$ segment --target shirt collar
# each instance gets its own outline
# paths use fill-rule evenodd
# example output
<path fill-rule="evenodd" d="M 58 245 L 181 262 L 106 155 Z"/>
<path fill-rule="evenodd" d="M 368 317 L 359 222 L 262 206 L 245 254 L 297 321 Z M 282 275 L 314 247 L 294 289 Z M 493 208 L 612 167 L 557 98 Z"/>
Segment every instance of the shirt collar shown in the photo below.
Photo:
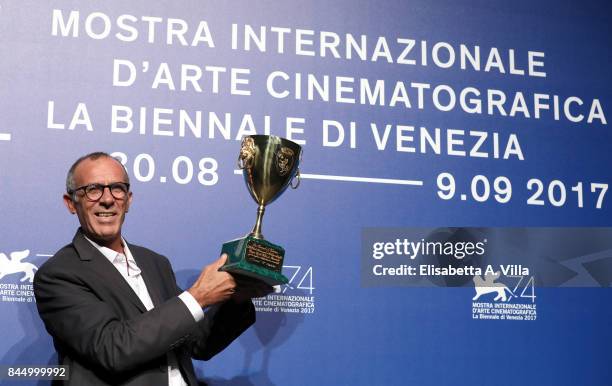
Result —
<path fill-rule="evenodd" d="M 130 267 L 129 276 L 135 276 L 140 274 L 140 270 L 137 265 L 135 260 L 132 255 L 127 243 L 122 237 L 121 240 L 124 251 L 124 255 L 114 250 L 107 247 L 102 246 L 98 244 L 84 235 L 85 239 L 88 241 L 103 255 L 114 265 L 120 260 L 127 258 Z"/>

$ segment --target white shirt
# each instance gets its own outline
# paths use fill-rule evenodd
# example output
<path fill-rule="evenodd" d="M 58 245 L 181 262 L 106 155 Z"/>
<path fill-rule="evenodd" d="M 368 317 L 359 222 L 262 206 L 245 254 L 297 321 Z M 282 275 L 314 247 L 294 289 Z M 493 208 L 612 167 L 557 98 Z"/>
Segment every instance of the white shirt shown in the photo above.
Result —
<path fill-rule="evenodd" d="M 86 237 L 85 238 L 110 261 L 134 291 L 148 311 L 154 308 L 154 306 L 140 271 L 123 237 L 122 242 L 125 254 L 120 253 L 106 247 L 101 246 Z M 167 352 L 168 368 L 168 376 L 169 386 L 188 386 L 179 370 L 177 358 L 173 351 Z M 185 291 L 178 296 L 183 301 L 190 311 L 193 316 L 195 321 L 198 322 L 204 318 L 204 312 L 197 301 L 188 291 Z"/>

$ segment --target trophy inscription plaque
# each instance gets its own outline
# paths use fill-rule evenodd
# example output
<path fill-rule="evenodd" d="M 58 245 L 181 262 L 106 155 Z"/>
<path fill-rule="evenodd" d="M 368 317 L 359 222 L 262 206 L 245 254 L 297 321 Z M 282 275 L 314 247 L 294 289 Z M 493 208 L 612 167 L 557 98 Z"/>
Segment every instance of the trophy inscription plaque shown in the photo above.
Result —
<path fill-rule="evenodd" d="M 265 207 L 276 199 L 290 186 L 294 189 L 298 187 L 300 181 L 299 166 L 302 151 L 299 145 L 286 139 L 275 136 L 261 135 L 253 135 L 243 138 L 238 159 L 238 167 L 243 170 L 244 181 L 252 197 L 258 205 L 256 222 L 252 230 L 247 236 L 224 243 L 221 252 L 229 255 L 226 264 L 220 270 L 252 277 L 265 282 L 270 285 L 287 284 L 288 278 L 281 274 L 285 251 L 282 247 L 265 240 L 262 233 L 262 219 L 265 211 Z"/>

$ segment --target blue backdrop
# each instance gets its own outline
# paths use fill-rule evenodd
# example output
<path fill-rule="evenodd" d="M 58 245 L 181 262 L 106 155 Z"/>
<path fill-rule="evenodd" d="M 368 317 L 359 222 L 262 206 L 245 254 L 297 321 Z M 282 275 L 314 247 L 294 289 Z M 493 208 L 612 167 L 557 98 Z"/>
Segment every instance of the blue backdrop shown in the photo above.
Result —
<path fill-rule="evenodd" d="M 607 385 L 611 378 L 609 362 L 611 307 L 609 247 L 582 250 L 590 241 L 586 234 L 556 250 L 581 245 L 564 259 L 578 257 L 569 276 L 605 272 L 601 280 L 542 282 L 537 275 L 548 272 L 532 266 L 520 286 L 509 276 L 498 279 L 519 295 L 507 304 L 537 304 L 537 317 L 530 320 L 489 320 L 473 318 L 475 287 L 471 277 L 456 288 L 435 280 L 408 287 L 385 275 L 372 285 L 370 232 L 377 231 L 390 242 L 414 229 L 480 229 L 523 228 L 513 245 L 524 252 L 547 248 L 561 239 L 532 239 L 540 228 L 612 227 L 608 188 L 612 175 L 610 148 L 611 7 L 606 1 L 515 1 L 510 3 L 483 1 L 185 1 L 180 3 L 44 1 L 2 1 L 0 8 L 0 194 L 2 225 L 0 236 L 1 292 L 0 365 L 55 363 L 53 345 L 38 317 L 25 265 L 13 270 L 16 257 L 37 267 L 71 238 L 78 224 L 61 203 L 66 170 L 79 155 L 100 149 L 120 156 L 131 176 L 134 201 L 124 227 L 125 238 L 170 257 L 181 285 L 189 287 L 201 268 L 217 257 L 223 242 L 246 234 L 254 224 L 256 209 L 235 166 L 241 135 L 268 133 L 290 138 L 303 144 L 302 185 L 269 205 L 264 220 L 264 236 L 286 249 L 285 273 L 292 281 L 267 299 L 258 299 L 258 323 L 215 359 L 196 365 L 200 377 L 213 385 L 407 384 L 430 385 Z M 479 300 L 495 307 L 494 295 L 484 294 Z M 498 257 L 504 265 L 516 262 L 510 254 Z M 579 269 L 596 261 L 589 272 Z"/>

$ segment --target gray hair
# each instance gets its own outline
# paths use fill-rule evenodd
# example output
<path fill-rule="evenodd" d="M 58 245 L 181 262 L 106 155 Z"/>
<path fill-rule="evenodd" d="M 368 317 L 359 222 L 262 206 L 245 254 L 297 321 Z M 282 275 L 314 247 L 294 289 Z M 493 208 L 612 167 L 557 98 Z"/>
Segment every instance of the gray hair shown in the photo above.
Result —
<path fill-rule="evenodd" d="M 86 160 L 95 160 L 106 157 L 114 160 L 118 162 L 121 166 L 124 172 L 125 176 L 125 182 L 129 183 L 129 176 L 123 164 L 116 158 L 105 152 L 98 151 L 90 153 L 81 157 L 74 162 L 70 168 L 67 174 L 66 181 L 66 190 L 69 195 L 77 188 L 76 184 L 74 180 L 74 173 L 76 169 L 80 163 Z"/>

